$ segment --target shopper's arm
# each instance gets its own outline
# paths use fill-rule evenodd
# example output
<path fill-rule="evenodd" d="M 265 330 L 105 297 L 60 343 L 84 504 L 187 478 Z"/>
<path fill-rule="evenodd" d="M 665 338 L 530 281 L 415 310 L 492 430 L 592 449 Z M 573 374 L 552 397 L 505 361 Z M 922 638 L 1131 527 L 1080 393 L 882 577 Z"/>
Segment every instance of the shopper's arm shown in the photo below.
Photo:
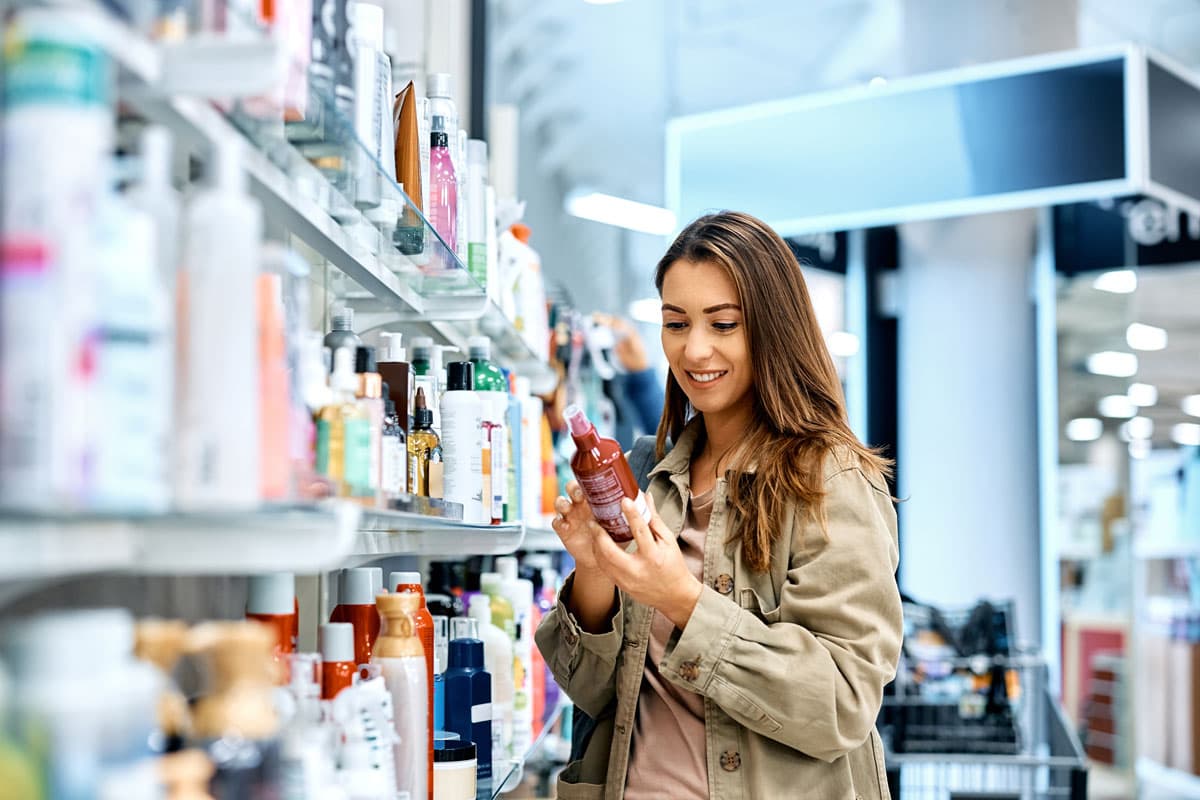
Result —
<path fill-rule="evenodd" d="M 901 602 L 894 578 L 898 557 L 895 535 L 895 514 L 889 495 L 869 483 L 857 468 L 840 471 L 825 482 L 826 531 L 814 522 L 796 523 L 791 535 L 790 567 L 777 609 L 744 608 L 706 586 L 683 629 L 672 634 L 659 670 L 676 685 L 707 696 L 742 725 L 815 758 L 832 761 L 862 745 L 874 727 L 885 685 L 894 677 L 902 634 Z M 754 593 L 746 589 L 746 605 L 756 605 Z"/>

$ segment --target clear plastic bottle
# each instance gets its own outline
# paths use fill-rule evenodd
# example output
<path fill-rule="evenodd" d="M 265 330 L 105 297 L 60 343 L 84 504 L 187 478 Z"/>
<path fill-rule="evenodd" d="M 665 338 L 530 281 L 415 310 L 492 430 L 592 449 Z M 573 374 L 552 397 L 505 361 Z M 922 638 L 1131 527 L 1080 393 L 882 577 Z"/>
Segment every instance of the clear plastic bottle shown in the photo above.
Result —
<path fill-rule="evenodd" d="M 455 268 L 455 262 L 450 256 L 455 250 L 458 233 L 458 184 L 456 171 L 452 156 L 450 135 L 441 116 L 434 116 L 430 141 L 431 146 L 430 163 L 430 204 L 428 210 L 429 221 L 446 247 L 435 248 L 439 254 L 433 258 L 431 264 L 437 270 L 446 271 Z"/>
<path fill-rule="evenodd" d="M 343 347 L 334 352 L 334 369 L 331 381 L 335 399 L 319 412 L 317 423 L 317 470 L 328 477 L 338 488 L 338 496 L 352 496 L 354 486 L 369 485 L 371 438 L 369 416 L 366 410 L 355 398 L 358 381 L 353 369 L 353 352 Z"/>

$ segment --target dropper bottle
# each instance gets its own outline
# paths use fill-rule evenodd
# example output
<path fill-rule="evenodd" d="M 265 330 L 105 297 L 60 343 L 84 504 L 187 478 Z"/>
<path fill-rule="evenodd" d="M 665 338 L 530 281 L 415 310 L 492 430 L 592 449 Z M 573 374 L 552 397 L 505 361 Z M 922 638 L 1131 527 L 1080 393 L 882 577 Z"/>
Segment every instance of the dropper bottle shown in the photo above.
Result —
<path fill-rule="evenodd" d="M 414 405 L 414 428 L 408 439 L 409 465 L 409 494 L 429 497 L 428 469 L 430 453 L 440 446 L 440 440 L 432 428 L 433 415 L 426 403 L 426 397 L 423 388 L 418 388 Z"/>

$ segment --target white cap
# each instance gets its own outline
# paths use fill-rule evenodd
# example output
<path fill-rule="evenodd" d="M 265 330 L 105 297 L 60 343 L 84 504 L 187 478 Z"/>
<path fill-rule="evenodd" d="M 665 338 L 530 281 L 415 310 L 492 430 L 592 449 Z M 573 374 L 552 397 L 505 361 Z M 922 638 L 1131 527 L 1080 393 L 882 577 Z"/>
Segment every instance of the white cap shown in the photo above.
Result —
<path fill-rule="evenodd" d="M 492 620 L 492 614 L 490 602 L 490 598 L 481 594 L 472 596 L 470 600 L 468 614 L 472 618 L 478 620 L 484 624 L 491 624 Z"/>
<path fill-rule="evenodd" d="M 519 563 L 517 558 L 513 556 L 503 556 L 495 559 L 495 564 L 496 570 L 505 582 L 509 582 L 517 580 L 519 576 Z"/>
<path fill-rule="evenodd" d="M 349 392 L 354 393 L 358 387 L 358 382 L 355 370 L 355 351 L 350 348 L 339 348 L 334 352 L 333 369 L 331 380 L 331 387 L 334 391 Z"/>
<path fill-rule="evenodd" d="M 15 686 L 25 675 L 88 675 L 112 670 L 131 660 L 134 644 L 134 621 L 129 611 L 121 607 L 49 612 L 16 622 L 5 633 L 6 664 L 11 667 Z"/>
<path fill-rule="evenodd" d="M 328 623 L 319 626 L 318 639 L 321 657 L 324 662 L 355 662 L 354 633 L 353 625 L 349 623 Z"/>
<path fill-rule="evenodd" d="M 420 573 L 415 571 L 397 571 L 389 573 L 388 586 L 390 591 L 395 591 L 396 587 L 403 584 L 422 584 L 422 577 Z"/>
<path fill-rule="evenodd" d="M 402 345 L 403 334 L 396 332 L 384 332 L 380 334 L 383 344 L 383 354 L 379 361 L 384 362 L 402 362 L 407 361 L 406 352 Z"/>
<path fill-rule="evenodd" d="M 478 620 L 473 617 L 456 617 L 451 620 L 451 641 L 464 638 L 475 639 L 479 639 L 479 631 Z"/>
<path fill-rule="evenodd" d="M 388 589 L 383 584 L 383 571 L 381 567 L 365 568 L 370 571 L 372 580 L 372 602 L 374 602 L 374 597 L 381 593 L 387 593 Z"/>
<path fill-rule="evenodd" d="M 452 98 L 452 76 L 448 73 L 431 73 L 428 75 L 427 88 L 427 95 L 431 98 L 437 97 Z"/>
<path fill-rule="evenodd" d="M 350 568 L 341 570 L 339 589 L 339 603 L 343 605 L 374 605 L 377 592 L 374 578 L 371 568 Z"/>
<path fill-rule="evenodd" d="M 490 338 L 486 336 L 473 336 L 468 339 L 468 354 L 471 359 L 491 360 L 492 344 Z"/>
<path fill-rule="evenodd" d="M 383 53 L 384 47 L 384 12 L 382 7 L 358 0 L 349 3 L 347 10 L 352 25 L 351 30 L 354 37 L 361 45 Z"/>
<path fill-rule="evenodd" d="M 479 139 L 468 139 L 467 146 L 467 156 L 469 165 L 478 165 L 483 166 L 486 170 L 488 158 L 487 142 Z"/>
<path fill-rule="evenodd" d="M 245 611 L 249 614 L 276 615 L 291 615 L 295 613 L 295 582 L 293 572 L 251 576 L 249 580 L 247 605 Z"/>
<path fill-rule="evenodd" d="M 486 594 L 494 594 L 499 593 L 503 584 L 503 578 L 498 572 L 485 572 L 480 574 L 480 589 Z"/>
<path fill-rule="evenodd" d="M 533 582 L 527 579 L 518 579 L 510 584 L 510 598 L 516 615 L 526 615 L 531 612 L 534 602 L 534 587 Z"/>

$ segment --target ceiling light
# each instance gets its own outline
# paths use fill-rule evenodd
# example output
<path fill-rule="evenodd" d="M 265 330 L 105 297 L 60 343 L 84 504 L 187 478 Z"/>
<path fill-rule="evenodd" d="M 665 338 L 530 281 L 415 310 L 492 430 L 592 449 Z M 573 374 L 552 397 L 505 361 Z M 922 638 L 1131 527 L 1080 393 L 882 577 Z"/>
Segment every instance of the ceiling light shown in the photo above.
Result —
<path fill-rule="evenodd" d="M 1150 418 L 1142 416 L 1136 416 L 1129 420 L 1121 426 L 1129 440 L 1148 439 L 1153 436 L 1154 424 Z"/>
<path fill-rule="evenodd" d="M 1181 402 L 1181 408 L 1184 413 L 1193 416 L 1200 417 L 1200 394 L 1184 396 Z"/>
<path fill-rule="evenodd" d="M 1155 351 L 1165 349 L 1168 339 L 1166 329 L 1139 323 L 1133 323 L 1128 326 L 1126 333 L 1126 341 L 1132 349 L 1147 351 Z"/>
<path fill-rule="evenodd" d="M 1176 444 L 1191 446 L 1200 446 L 1200 424 L 1192 423 L 1180 423 L 1172 426 L 1171 438 Z"/>
<path fill-rule="evenodd" d="M 567 194 L 564 205 L 567 213 L 585 219 L 650 234 L 667 235 L 674 231 L 676 224 L 675 214 L 667 209 L 589 190 L 573 190 Z"/>
<path fill-rule="evenodd" d="M 662 319 L 661 309 L 662 301 L 657 297 L 651 297 L 632 301 L 629 306 L 629 314 L 634 321 L 657 325 L 661 325 Z"/>
<path fill-rule="evenodd" d="M 886 85 L 888 81 L 886 77 L 877 75 L 870 79 L 868 85 L 875 88 L 878 88 Z"/>
<path fill-rule="evenodd" d="M 1100 419 L 1087 417 L 1089 418 L 1077 418 L 1069 420 L 1065 427 L 1065 433 L 1068 440 L 1079 442 L 1086 442 L 1098 440 L 1103 432 L 1103 424 Z"/>
<path fill-rule="evenodd" d="M 1158 391 L 1156 387 L 1152 385 L 1143 383 L 1134 383 L 1130 385 L 1127 394 L 1129 400 L 1135 405 L 1141 407 L 1151 407 L 1157 404 L 1158 400 Z"/>
<path fill-rule="evenodd" d="M 833 331 L 827 337 L 827 342 L 830 352 L 835 356 L 847 358 L 855 356 L 860 351 L 860 342 L 859 337 L 854 334 L 844 331 Z"/>
<path fill-rule="evenodd" d="M 1102 416 L 1111 418 L 1128 419 L 1134 417 L 1137 413 L 1137 406 L 1125 395 L 1110 395 L 1101 398 L 1098 403 L 1098 410 Z"/>
<path fill-rule="evenodd" d="M 1128 449 L 1130 457 L 1137 460 L 1141 460 L 1147 458 L 1150 454 L 1152 449 L 1152 445 L 1149 439 L 1135 439 L 1129 443 Z"/>
<path fill-rule="evenodd" d="M 1104 351 L 1090 355 L 1087 359 L 1087 371 L 1093 374 L 1117 377 L 1131 377 L 1137 373 L 1138 363 L 1136 355 L 1129 353 L 1113 351 Z"/>
<path fill-rule="evenodd" d="M 1119 294 L 1128 294 L 1137 290 L 1137 276 L 1133 270 L 1123 269 L 1106 272 L 1098 276 L 1093 283 L 1093 288 L 1102 291 Z"/>

